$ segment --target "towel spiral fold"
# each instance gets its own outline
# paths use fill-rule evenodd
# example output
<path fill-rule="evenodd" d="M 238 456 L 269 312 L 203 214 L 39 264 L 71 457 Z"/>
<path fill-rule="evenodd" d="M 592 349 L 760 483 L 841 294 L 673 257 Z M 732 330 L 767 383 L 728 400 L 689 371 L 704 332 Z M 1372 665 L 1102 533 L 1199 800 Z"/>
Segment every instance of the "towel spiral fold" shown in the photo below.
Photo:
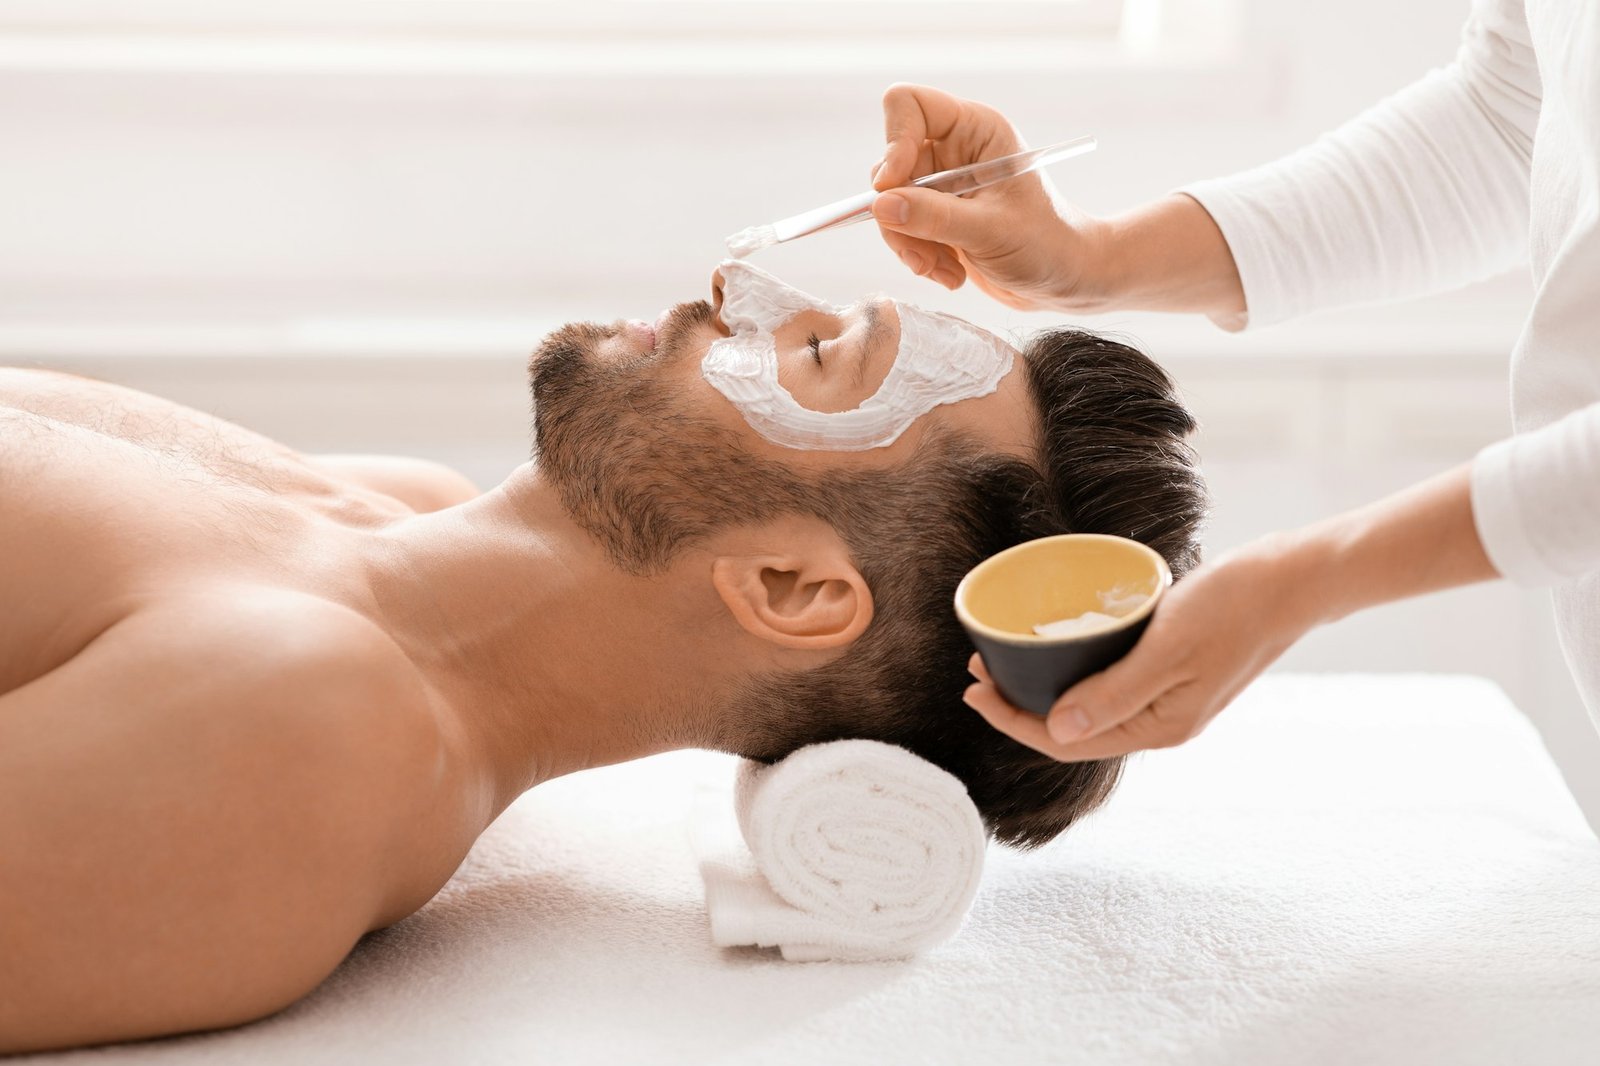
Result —
<path fill-rule="evenodd" d="M 977 811 L 960 780 L 904 749 L 875 741 L 845 740 L 803 748 L 771 766 L 746 761 L 738 771 L 734 800 L 739 826 L 759 877 L 714 859 L 701 863 L 716 943 L 778 945 L 789 960 L 902 958 L 949 938 L 958 930 L 978 889 L 987 838 Z"/>

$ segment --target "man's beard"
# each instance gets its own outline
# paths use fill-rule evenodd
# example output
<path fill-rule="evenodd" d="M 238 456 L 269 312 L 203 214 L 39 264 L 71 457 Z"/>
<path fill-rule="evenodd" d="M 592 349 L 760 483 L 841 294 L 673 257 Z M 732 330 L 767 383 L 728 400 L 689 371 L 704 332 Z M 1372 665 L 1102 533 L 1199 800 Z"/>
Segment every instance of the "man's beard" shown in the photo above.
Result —
<path fill-rule="evenodd" d="M 784 465 L 751 455 L 733 431 L 696 413 L 666 372 L 692 354 L 696 329 L 712 321 L 712 307 L 699 301 L 675 308 L 658 332 L 656 354 L 612 361 L 597 358 L 595 348 L 613 332 L 591 324 L 569 324 L 546 338 L 532 357 L 530 372 L 534 409 L 534 452 L 543 477 L 556 487 L 567 515 L 606 549 L 618 567 L 637 574 L 658 570 L 680 550 L 724 527 L 784 513 L 814 510 L 815 494 Z"/>

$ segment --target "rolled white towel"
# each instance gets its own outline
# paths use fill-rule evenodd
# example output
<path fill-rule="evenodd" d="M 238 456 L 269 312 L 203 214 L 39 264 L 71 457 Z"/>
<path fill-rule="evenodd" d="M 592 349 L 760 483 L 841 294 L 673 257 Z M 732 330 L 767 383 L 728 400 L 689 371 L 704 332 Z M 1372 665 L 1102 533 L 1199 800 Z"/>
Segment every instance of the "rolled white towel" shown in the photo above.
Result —
<path fill-rule="evenodd" d="M 719 946 L 778 946 L 788 961 L 893 959 L 909 956 L 951 938 L 961 926 L 980 882 L 987 836 L 977 811 L 960 780 L 901 747 L 873 741 L 845 740 L 804 747 L 772 766 L 746 760 L 738 772 L 734 796 L 737 818 L 748 852 L 724 841 L 719 846 L 703 821 L 726 812 L 702 812 L 697 835 L 713 940 Z"/>

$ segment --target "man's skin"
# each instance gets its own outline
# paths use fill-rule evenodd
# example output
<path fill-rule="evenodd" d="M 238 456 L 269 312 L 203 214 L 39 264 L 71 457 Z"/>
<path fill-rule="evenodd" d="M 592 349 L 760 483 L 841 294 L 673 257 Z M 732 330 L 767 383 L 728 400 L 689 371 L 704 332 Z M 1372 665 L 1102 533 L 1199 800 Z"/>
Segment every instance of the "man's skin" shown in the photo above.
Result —
<path fill-rule="evenodd" d="M 315 988 L 363 935 L 416 911 L 441 888 L 487 825 L 522 792 L 552 777 L 684 746 L 723 746 L 730 727 L 717 713 L 732 689 L 755 673 L 816 667 L 841 654 L 871 623 L 873 597 L 832 525 L 794 515 L 720 531 L 647 576 L 627 574 L 571 519 L 533 462 L 484 495 L 442 467 L 414 461 L 306 456 L 211 416 L 113 385 L 34 370 L 0 370 L 0 976 L 0 1052 L 68 1046 L 239 1024 L 276 1011 Z M 1033 412 L 1021 372 L 988 396 L 934 409 L 892 446 L 862 453 L 796 452 L 765 442 L 698 374 L 699 359 L 722 325 L 670 313 L 659 327 L 611 326 L 592 356 L 607 360 L 674 352 L 661 371 L 679 378 L 698 414 L 737 431 L 749 450 L 805 469 L 902 464 L 928 433 L 956 427 L 997 449 L 1033 454 Z M 847 409 L 876 389 L 894 359 L 898 328 L 869 341 L 860 310 L 838 319 L 808 312 L 779 335 L 784 384 L 815 409 Z M 821 335 L 825 364 L 814 364 L 805 338 Z"/>

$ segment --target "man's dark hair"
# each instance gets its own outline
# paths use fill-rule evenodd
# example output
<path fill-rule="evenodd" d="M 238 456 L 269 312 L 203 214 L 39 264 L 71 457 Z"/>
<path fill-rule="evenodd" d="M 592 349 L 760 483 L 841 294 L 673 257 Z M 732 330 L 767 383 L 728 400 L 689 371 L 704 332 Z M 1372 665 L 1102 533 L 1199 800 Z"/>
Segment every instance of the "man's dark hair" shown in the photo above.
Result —
<path fill-rule="evenodd" d="M 1128 345 L 1085 331 L 1058 328 L 1034 335 L 1022 354 L 1041 444 L 1034 462 L 996 452 L 954 432 L 930 433 L 906 464 L 805 476 L 787 465 L 751 454 L 731 430 L 693 413 L 655 375 L 589 358 L 586 348 L 604 333 L 595 327 L 571 326 L 549 338 L 533 362 L 536 437 L 541 469 L 559 489 L 565 510 L 627 571 L 646 574 L 719 529 L 784 514 L 812 514 L 837 528 L 874 597 L 874 621 L 849 650 L 824 667 L 752 679 L 721 712 L 704 742 L 757 760 L 774 761 L 805 745 L 851 737 L 899 744 L 962 779 L 990 831 L 1003 842 L 1026 847 L 1045 843 L 1106 799 L 1120 774 L 1120 758 L 1064 765 L 1011 740 L 962 703 L 971 646 L 952 609 L 954 589 L 966 572 L 985 558 L 1024 540 L 1066 532 L 1117 534 L 1146 543 L 1164 556 L 1176 578 L 1198 562 L 1198 532 L 1207 508 L 1206 492 L 1187 438 L 1196 425 L 1156 363 Z M 686 321 L 709 319 L 708 304 L 683 311 Z"/>
<path fill-rule="evenodd" d="M 1052 329 L 1033 336 L 1023 353 L 1028 385 L 1038 412 L 1041 449 L 1037 464 L 944 440 L 892 478 L 852 474 L 834 518 L 873 592 L 876 612 L 872 626 L 846 655 L 822 668 L 757 682 L 740 702 L 750 718 L 741 755 L 773 761 L 804 745 L 856 736 L 900 745 L 961 778 L 990 831 L 1005 843 L 1026 847 L 1044 844 L 1105 800 L 1119 778 L 1122 758 L 1063 764 L 1010 739 L 961 702 L 971 645 L 952 610 L 953 590 L 965 573 L 983 559 L 1024 540 L 1067 532 L 1115 534 L 1145 543 L 1163 555 L 1176 578 L 1199 562 L 1198 534 L 1207 512 L 1208 496 L 1187 438 L 1196 426 L 1166 374 L 1144 354 L 1122 343 L 1078 329 Z"/>

